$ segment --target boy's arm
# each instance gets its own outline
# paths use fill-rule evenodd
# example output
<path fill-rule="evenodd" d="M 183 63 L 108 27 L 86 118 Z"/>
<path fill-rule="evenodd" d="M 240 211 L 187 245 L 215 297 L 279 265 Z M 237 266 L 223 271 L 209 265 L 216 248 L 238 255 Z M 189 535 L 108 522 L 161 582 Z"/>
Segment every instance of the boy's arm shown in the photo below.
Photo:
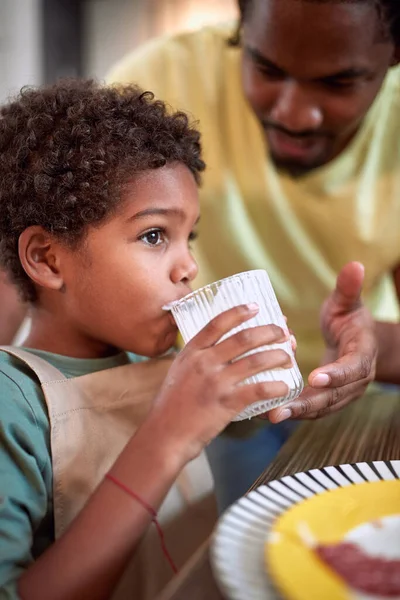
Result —
<path fill-rule="evenodd" d="M 38 598 L 76 600 L 107 599 L 150 522 L 150 516 L 137 502 L 109 481 L 102 483 L 90 500 L 89 507 L 81 512 L 73 526 L 57 543 L 53 544 L 53 531 L 44 531 L 44 537 L 51 546 L 35 563 L 33 555 L 33 534 L 48 519 L 49 499 L 52 484 L 51 455 L 49 444 L 49 426 L 45 409 L 40 403 L 40 398 L 32 395 L 26 386 L 21 385 L 7 365 L 0 365 L 0 598 L 28 600 Z M 185 461 L 178 459 L 179 454 L 171 442 L 171 436 L 166 436 L 162 421 L 151 420 L 134 437 L 112 470 L 116 476 L 157 509 L 176 478 Z"/>
<path fill-rule="evenodd" d="M 126 446 L 111 469 L 111 474 L 156 510 L 160 505 L 182 468 L 191 460 L 246 406 L 260 400 L 286 395 L 289 390 L 284 382 L 262 382 L 244 386 L 238 384 L 248 377 L 266 369 L 287 368 L 292 364 L 290 356 L 278 349 L 252 354 L 253 349 L 282 342 L 288 338 L 278 326 L 253 327 L 237 333 L 218 343 L 229 332 L 258 313 L 257 304 L 234 308 L 218 316 L 188 343 L 172 364 L 149 416 Z M 23 573 L 19 581 L 19 595 L 26 600 L 108 600 L 134 550 L 149 524 L 151 517 L 145 508 L 113 482 L 105 478 L 63 536 Z"/>
<path fill-rule="evenodd" d="M 52 546 L 34 562 L 34 532 L 49 519 L 50 496 L 52 485 L 52 476 L 49 423 L 46 410 L 33 383 L 32 388 L 15 377 L 15 370 L 3 361 L 0 365 L 0 598 L 29 600 L 35 598 L 87 600 L 108 598 L 126 564 L 149 524 L 151 518 L 137 502 L 109 481 L 102 483 L 90 500 L 88 509 L 83 510 L 72 527 L 57 543 L 53 544 L 54 530 L 43 531 L 44 542 Z M 178 460 L 179 453 L 171 444 L 171 436 L 166 436 L 162 422 L 152 420 L 134 436 L 113 468 L 115 475 L 157 509 L 176 478 L 185 461 Z"/>
<path fill-rule="evenodd" d="M 71 529 L 54 545 L 51 530 L 43 533 L 51 547 L 35 563 L 32 552 L 33 534 L 46 519 L 49 508 L 49 491 L 52 485 L 49 427 L 45 410 L 36 410 L 35 400 L 27 389 L 14 380 L 12 371 L 5 365 L 0 365 L 0 598 L 47 599 L 107 599 L 150 522 L 150 516 L 137 502 L 109 481 L 102 483 L 90 500 L 90 506 L 82 511 Z M 179 453 L 171 444 L 171 436 L 166 436 L 162 422 L 152 420 L 134 436 L 113 469 L 114 474 L 157 509 L 176 478 L 184 462 L 178 460 Z M 103 575 L 93 577 L 93 571 Z"/>
<path fill-rule="evenodd" d="M 48 509 L 48 491 L 51 487 L 51 472 L 50 451 L 46 441 L 46 431 L 40 427 L 40 418 L 33 410 L 34 398 L 26 394 L 27 390 L 21 387 L 13 379 L 11 370 L 5 365 L 0 365 L 0 598 L 18 598 L 17 583 L 22 573 L 33 562 L 32 551 L 32 531 L 36 530 L 45 517 Z"/>
<path fill-rule="evenodd" d="M 3 274 L 0 271 L 0 345 L 6 345 L 11 343 L 15 336 L 23 320 L 27 308 L 21 303 L 16 290 L 12 285 L 7 282 Z"/>
<path fill-rule="evenodd" d="M 151 517 L 139 503 L 109 480 L 103 480 L 87 504 L 64 535 L 31 566 L 25 571 L 19 581 L 18 592 L 23 600 L 92 600 L 107 600 L 111 595 L 128 562 L 150 523 Z M 163 424 L 148 420 L 130 441 L 112 469 L 112 474 L 157 511 L 183 466 L 181 452 L 171 444 L 171 436 L 166 436 Z"/>

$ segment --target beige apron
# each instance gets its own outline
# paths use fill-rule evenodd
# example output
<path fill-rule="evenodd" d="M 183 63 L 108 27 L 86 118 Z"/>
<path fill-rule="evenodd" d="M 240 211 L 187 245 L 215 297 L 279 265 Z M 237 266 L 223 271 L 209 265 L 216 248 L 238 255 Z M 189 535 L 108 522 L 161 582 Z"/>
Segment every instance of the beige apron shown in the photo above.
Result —
<path fill-rule="evenodd" d="M 145 417 L 171 363 L 171 358 L 167 358 L 126 365 L 70 379 L 44 360 L 30 353 L 14 347 L 0 347 L 4 351 L 18 358 L 33 370 L 39 380 L 46 400 L 50 422 L 53 481 L 55 536 L 60 537 L 83 506 Z M 211 473 L 204 453 L 185 468 L 168 494 L 159 512 L 159 520 L 164 529 L 167 546 L 177 566 L 181 567 L 209 535 L 216 520 L 216 511 Z M 155 598 L 172 576 L 171 568 L 162 552 L 155 527 L 151 524 L 113 596 L 112 600 L 147 600 Z"/>

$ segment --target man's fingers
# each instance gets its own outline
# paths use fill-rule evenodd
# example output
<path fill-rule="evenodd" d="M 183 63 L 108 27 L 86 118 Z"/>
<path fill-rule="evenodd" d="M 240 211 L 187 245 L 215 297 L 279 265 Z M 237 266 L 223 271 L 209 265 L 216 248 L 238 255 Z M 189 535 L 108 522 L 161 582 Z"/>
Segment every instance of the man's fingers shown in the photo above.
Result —
<path fill-rule="evenodd" d="M 367 352 L 363 354 L 355 353 L 347 354 L 336 361 L 321 368 L 314 370 L 309 376 L 308 381 L 310 386 L 316 389 L 342 387 L 364 379 L 373 379 L 374 375 L 374 354 L 371 347 L 371 352 Z"/>
<path fill-rule="evenodd" d="M 271 422 L 277 423 L 288 418 L 297 419 L 308 419 L 321 417 L 333 412 L 334 407 L 342 407 L 363 394 L 370 380 L 358 381 L 343 387 L 328 389 L 324 391 L 306 387 L 300 396 L 294 401 L 282 407 L 275 409 L 269 413 L 269 418 Z"/>
<path fill-rule="evenodd" d="M 345 388 L 347 394 L 344 394 L 344 398 L 337 403 L 330 406 L 328 406 L 317 411 L 303 416 L 298 419 L 310 420 L 322 418 L 331 414 L 338 412 L 344 408 L 351 403 L 358 399 L 362 393 L 364 393 L 368 385 L 368 381 L 364 383 L 364 389 L 360 389 L 360 384 L 363 385 L 361 381 L 359 384 L 351 384 Z"/>
<path fill-rule="evenodd" d="M 345 265 L 341 270 L 337 278 L 336 287 L 332 296 L 332 302 L 337 305 L 337 310 L 341 312 L 345 312 L 353 310 L 357 308 L 361 305 L 360 297 L 364 278 L 365 268 L 360 262 L 352 262 Z"/>
<path fill-rule="evenodd" d="M 302 417 L 299 417 L 298 420 L 316 420 L 330 415 L 340 411 L 340 410 L 344 409 L 347 405 L 356 400 L 356 397 L 349 401 L 348 399 L 347 399 L 332 406 L 313 413 L 308 414 Z"/>
<path fill-rule="evenodd" d="M 314 413 L 327 406 L 327 404 L 331 405 L 334 403 L 335 399 L 332 394 L 332 390 L 324 391 L 315 390 L 309 387 L 306 387 L 298 398 L 294 401 L 281 407 L 269 411 L 269 420 L 274 423 L 280 422 L 289 418 L 299 418 L 308 414 Z"/>

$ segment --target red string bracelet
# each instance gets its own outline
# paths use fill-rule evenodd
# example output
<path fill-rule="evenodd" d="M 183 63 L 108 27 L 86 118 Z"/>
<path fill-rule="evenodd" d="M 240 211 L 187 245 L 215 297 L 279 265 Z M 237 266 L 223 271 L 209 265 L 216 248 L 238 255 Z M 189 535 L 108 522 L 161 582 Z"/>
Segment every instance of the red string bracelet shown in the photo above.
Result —
<path fill-rule="evenodd" d="M 138 495 L 132 490 L 109 473 L 105 474 L 105 478 L 109 480 L 126 493 L 137 501 L 142 507 L 146 509 L 151 516 L 158 533 L 162 550 L 171 567 L 173 572 L 176 574 L 178 570 L 166 546 L 164 533 L 161 526 L 158 521 L 157 512 L 146 502 Z"/>

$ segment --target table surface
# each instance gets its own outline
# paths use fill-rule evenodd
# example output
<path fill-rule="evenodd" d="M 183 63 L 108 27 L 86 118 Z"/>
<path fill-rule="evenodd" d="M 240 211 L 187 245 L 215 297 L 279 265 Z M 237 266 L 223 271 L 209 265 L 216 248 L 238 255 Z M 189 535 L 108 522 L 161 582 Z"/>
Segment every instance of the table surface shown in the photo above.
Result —
<path fill-rule="evenodd" d="M 280 477 L 315 468 L 346 463 L 382 460 L 400 460 L 400 393 L 381 392 L 367 395 L 342 411 L 318 421 L 303 422 L 283 447 L 275 459 L 265 470 L 254 484 L 251 489 Z M 180 573 L 161 594 L 158 600 L 225 600 L 218 588 L 213 576 L 209 560 L 209 546 L 207 542 L 196 554 Z"/>

